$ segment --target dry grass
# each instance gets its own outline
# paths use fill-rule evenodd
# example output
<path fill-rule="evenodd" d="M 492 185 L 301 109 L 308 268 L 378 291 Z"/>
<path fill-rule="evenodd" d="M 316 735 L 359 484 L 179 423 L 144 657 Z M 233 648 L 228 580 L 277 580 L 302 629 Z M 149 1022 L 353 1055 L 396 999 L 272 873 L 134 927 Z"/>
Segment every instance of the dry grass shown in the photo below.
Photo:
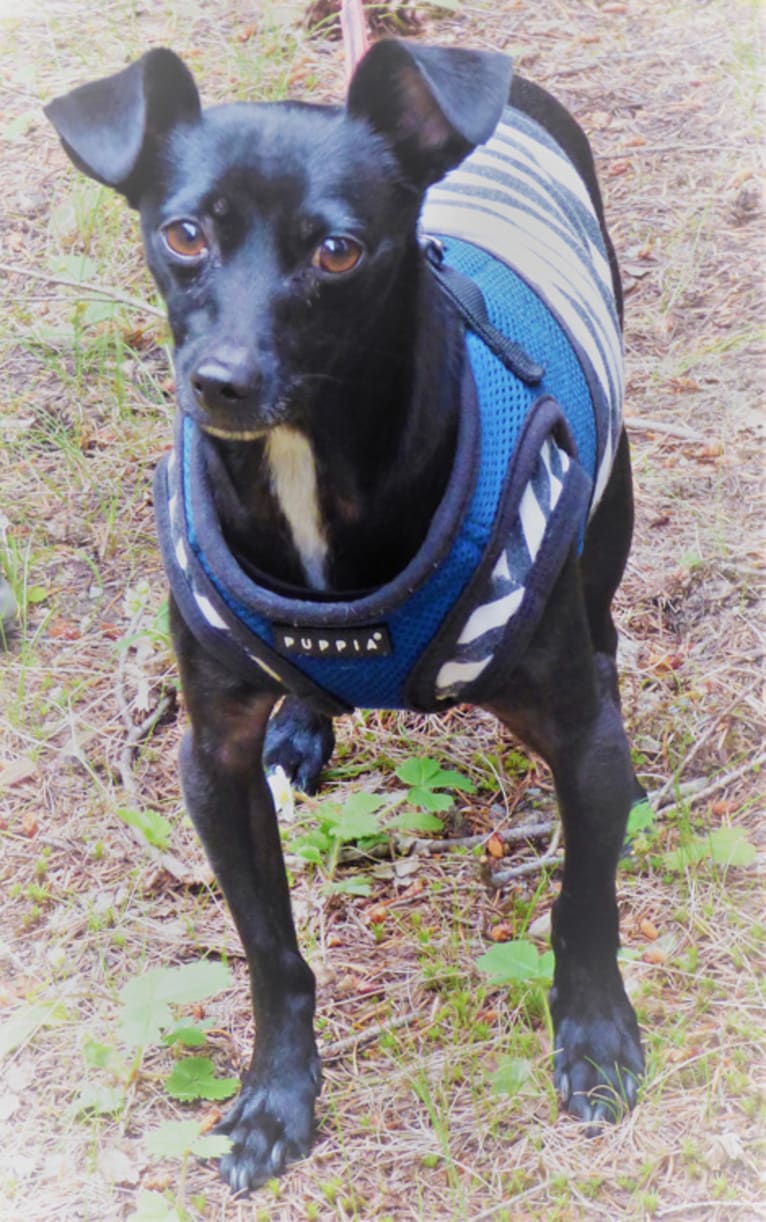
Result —
<path fill-rule="evenodd" d="M 708 863 L 679 875 L 642 859 L 621 878 L 624 943 L 638 954 L 625 968 L 647 1036 L 650 1082 L 637 1112 L 622 1126 L 589 1143 L 556 1109 L 547 1071 L 547 1035 L 538 1006 L 485 988 L 474 966 L 495 924 L 524 922 L 549 908 L 552 887 L 534 877 L 501 899 L 483 889 L 476 859 L 459 853 L 421 860 L 414 875 L 377 880 L 373 900 L 393 901 L 376 927 L 366 900 L 324 897 L 303 872 L 294 886 L 302 936 L 318 978 L 323 1044 L 330 1046 L 315 1155 L 248 1203 L 230 1201 L 213 1168 L 192 1163 L 182 1188 L 177 1165 L 149 1158 L 141 1137 L 167 1116 L 189 1113 L 161 1091 L 171 1054 L 152 1051 L 131 1088 L 129 1108 L 114 1117 L 75 1117 L 71 1105 L 86 1075 L 84 1040 L 116 1041 L 117 989 L 144 968 L 210 952 L 230 955 L 238 986 L 208 1007 L 220 1071 L 242 1064 L 250 1037 L 244 970 L 235 936 L 180 807 L 174 760 L 182 723 L 172 708 L 138 751 L 129 735 L 172 685 L 172 664 L 161 637 L 146 635 L 164 595 L 149 503 L 150 472 L 168 441 L 172 409 L 157 317 L 125 308 L 109 323 L 72 322 L 77 294 L 51 280 L 0 273 L 6 319 L 0 344 L 5 403 L 0 424 L 0 509 L 9 519 L 5 565 L 28 596 L 24 630 L 0 665 L 1 1022 L 30 1000 L 60 999 L 63 1021 L 39 1032 L 3 1063 L 0 1218 L 36 1222 L 126 1219 L 142 1186 L 163 1187 L 196 1218 L 362 1219 L 753 1218 L 763 1216 L 762 787 L 751 764 L 762 750 L 763 570 L 763 203 L 757 6 L 740 0 L 594 3 L 475 0 L 452 14 L 421 8 L 426 37 L 508 48 L 522 71 L 554 89 L 592 136 L 627 289 L 628 405 L 638 489 L 637 543 L 619 599 L 626 715 L 644 776 L 670 800 L 681 782 L 734 776 L 703 800 L 667 812 L 653 847 L 670 849 L 691 831 L 737 824 L 760 850 L 754 867 L 724 872 Z M 207 96 L 340 95 L 343 67 L 338 45 L 304 38 L 299 3 L 146 6 L 45 0 L 0 28 L 12 53 L 0 95 L 4 196 L 1 262 L 52 276 L 60 255 L 85 252 L 95 260 L 92 278 L 134 298 L 153 299 L 138 258 L 135 225 L 104 194 L 78 183 L 39 115 L 40 101 L 164 41 L 195 65 Z M 441 753 L 471 773 L 480 790 L 462 812 L 469 830 L 490 830 L 498 801 L 514 814 L 550 797 L 543 771 L 518 772 L 512 750 L 489 719 L 460 711 L 445 724 L 385 714 L 357 718 L 342 729 L 337 788 L 390 786 L 390 762 L 412 753 Z M 115 816 L 117 808 L 137 803 L 172 817 L 180 879 L 152 862 Z M 487 1078 L 509 1049 L 533 1063 L 532 1083 L 514 1098 L 492 1092 Z M 148 604 L 137 619 L 124 593 L 146 580 Z M 661 953 L 652 952 L 647 919 L 658 929 Z"/>

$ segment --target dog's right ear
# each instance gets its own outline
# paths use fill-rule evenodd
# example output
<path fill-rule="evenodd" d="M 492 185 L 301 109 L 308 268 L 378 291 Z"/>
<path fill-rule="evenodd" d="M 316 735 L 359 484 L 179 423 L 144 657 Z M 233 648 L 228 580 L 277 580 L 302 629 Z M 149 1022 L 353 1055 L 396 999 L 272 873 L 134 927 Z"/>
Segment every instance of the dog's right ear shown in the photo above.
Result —
<path fill-rule="evenodd" d="M 179 122 L 193 122 L 200 116 L 200 101 L 196 86 L 189 70 L 177 55 L 166 48 L 155 48 L 117 74 L 84 85 L 54 99 L 43 111 L 56 129 L 66 152 L 77 166 L 92 178 L 123 193 L 134 206 L 141 189 L 140 171 L 152 144 Z"/>
<path fill-rule="evenodd" d="M 490 138 L 508 101 L 512 72 L 512 61 L 502 53 L 430 46 L 404 40 L 385 39 L 373 44 L 357 67 L 348 89 L 347 108 L 352 115 L 362 118 L 388 140 L 408 179 L 422 191 L 467 157 L 473 148 Z"/>

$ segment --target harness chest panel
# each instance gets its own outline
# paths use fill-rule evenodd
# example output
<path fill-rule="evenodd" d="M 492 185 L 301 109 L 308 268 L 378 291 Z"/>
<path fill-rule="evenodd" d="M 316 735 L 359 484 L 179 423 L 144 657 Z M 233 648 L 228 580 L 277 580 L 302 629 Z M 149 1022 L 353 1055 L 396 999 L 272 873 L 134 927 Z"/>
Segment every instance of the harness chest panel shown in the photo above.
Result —
<path fill-rule="evenodd" d="M 506 673 L 529 639 L 567 553 L 581 539 L 587 519 L 606 485 L 619 437 L 622 390 L 621 340 L 607 259 L 596 216 L 578 174 L 555 142 L 535 122 L 508 108 L 492 139 L 428 194 L 422 218 L 424 231 L 440 240 L 445 266 L 480 288 L 490 323 L 540 366 L 540 378 L 517 377 L 477 333 L 467 330 L 460 433 L 449 485 L 419 554 L 393 582 L 358 600 L 325 602 L 287 598 L 253 582 L 229 551 L 213 509 L 202 435 L 189 417 L 177 421 L 174 453 L 157 468 L 155 499 L 164 564 L 183 617 L 205 648 L 244 678 L 297 694 L 332 714 L 354 707 L 438 709 L 460 700 L 490 699 L 500 669 Z"/>

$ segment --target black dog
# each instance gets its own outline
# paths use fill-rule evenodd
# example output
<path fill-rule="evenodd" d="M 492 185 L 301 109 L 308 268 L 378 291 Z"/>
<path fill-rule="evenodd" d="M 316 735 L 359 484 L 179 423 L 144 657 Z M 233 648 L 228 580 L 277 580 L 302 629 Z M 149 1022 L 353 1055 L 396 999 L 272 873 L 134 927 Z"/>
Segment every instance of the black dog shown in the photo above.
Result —
<path fill-rule="evenodd" d="M 629 454 L 619 421 L 621 289 L 587 139 L 569 114 L 542 89 L 516 77 L 504 55 L 422 47 L 391 40 L 376 44 L 357 68 L 345 107 L 239 103 L 202 112 L 192 76 L 175 54 L 156 49 L 117 75 L 78 88 L 46 109 L 74 163 L 139 209 L 148 264 L 165 298 L 175 341 L 179 418 L 174 461 L 160 469 L 155 493 L 161 541 L 172 588 L 172 630 L 192 725 L 181 754 L 187 804 L 240 931 L 250 969 L 258 1039 L 240 1097 L 221 1126 L 234 1143 L 221 1171 L 235 1190 L 256 1186 L 310 1150 L 321 1070 L 313 1031 L 314 979 L 297 946 L 277 824 L 264 768 L 280 762 L 303 790 L 313 790 L 334 743 L 330 717 L 356 704 L 441 710 L 460 699 L 489 708 L 552 766 L 565 831 L 566 865 L 553 921 L 555 1080 L 567 1109 L 592 1125 L 633 1105 L 644 1063 L 637 1024 L 619 973 L 615 874 L 630 806 L 638 795 L 619 709 L 611 601 L 622 574 L 633 524 Z M 418 222 L 428 188 L 424 222 L 440 241 L 426 239 Z"/>

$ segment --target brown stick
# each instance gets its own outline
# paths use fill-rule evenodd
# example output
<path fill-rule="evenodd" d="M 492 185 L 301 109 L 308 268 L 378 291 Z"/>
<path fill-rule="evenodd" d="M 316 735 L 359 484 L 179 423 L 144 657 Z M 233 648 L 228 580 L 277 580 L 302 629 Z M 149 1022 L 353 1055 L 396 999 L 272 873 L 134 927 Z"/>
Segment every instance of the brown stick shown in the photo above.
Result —
<path fill-rule="evenodd" d="M 84 296 L 90 292 L 159 318 L 165 319 L 165 314 L 163 310 L 156 308 L 143 301 L 126 296 L 109 286 L 102 286 L 39 272 L 30 268 L 0 262 L 0 270 L 9 274 L 33 279 L 51 284 L 64 286 L 76 289 Z"/>
<path fill-rule="evenodd" d="M 322 1048 L 321 1053 L 323 1061 L 337 1059 L 360 1046 L 376 1041 L 380 1036 L 390 1031 L 409 1025 L 420 1016 L 421 1011 L 412 1011 L 403 1015 L 396 1017 L 352 1035 L 338 1040 Z"/>
<path fill-rule="evenodd" d="M 341 0 L 340 20 L 345 54 L 346 74 L 346 83 L 350 81 L 357 65 L 367 51 L 369 46 L 367 34 L 366 23 L 361 0 Z"/>

